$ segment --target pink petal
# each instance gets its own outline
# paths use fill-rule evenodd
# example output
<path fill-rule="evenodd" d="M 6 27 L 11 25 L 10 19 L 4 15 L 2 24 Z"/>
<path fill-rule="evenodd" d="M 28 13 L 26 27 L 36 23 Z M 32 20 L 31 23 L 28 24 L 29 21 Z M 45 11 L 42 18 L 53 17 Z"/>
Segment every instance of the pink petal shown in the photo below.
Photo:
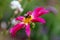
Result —
<path fill-rule="evenodd" d="M 32 11 L 30 11 L 26 13 L 28 14 L 26 15 L 31 15 L 32 13 Z"/>
<path fill-rule="evenodd" d="M 19 23 L 17 24 L 12 27 L 11 27 L 9 31 L 12 36 L 15 36 L 17 31 L 21 29 L 24 25 L 25 24 Z"/>
<path fill-rule="evenodd" d="M 47 14 L 48 13 L 48 9 L 47 11 L 46 9 L 42 7 L 40 7 L 36 8 L 33 12 L 32 15 L 36 16 L 40 16 L 44 14 Z"/>
<path fill-rule="evenodd" d="M 46 22 L 43 18 L 37 18 L 39 17 L 35 18 L 31 21 L 34 22 L 39 22 L 43 24 L 47 23 Z"/>
<path fill-rule="evenodd" d="M 30 30 L 31 32 L 30 28 L 30 24 L 27 24 L 25 28 L 25 31 L 28 37 L 30 37 Z"/>
<path fill-rule="evenodd" d="M 24 18 L 23 16 L 19 16 L 15 19 L 18 20 L 22 21 Z"/>

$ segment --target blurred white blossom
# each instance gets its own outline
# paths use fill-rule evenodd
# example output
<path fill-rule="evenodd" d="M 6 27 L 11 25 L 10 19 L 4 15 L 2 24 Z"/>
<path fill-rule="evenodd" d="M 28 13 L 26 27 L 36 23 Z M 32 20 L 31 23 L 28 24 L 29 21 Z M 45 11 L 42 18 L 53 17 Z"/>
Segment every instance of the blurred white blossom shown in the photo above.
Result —
<path fill-rule="evenodd" d="M 7 23 L 3 21 L 2 23 L 1 21 L 1 27 L 2 29 L 6 29 L 7 27 Z"/>
<path fill-rule="evenodd" d="M 18 23 L 17 19 L 16 21 L 15 18 L 14 18 L 11 20 L 11 24 L 14 25 Z"/>
<path fill-rule="evenodd" d="M 19 10 L 18 9 L 14 11 L 15 16 L 17 13 L 18 15 Z"/>
<path fill-rule="evenodd" d="M 23 7 L 22 9 L 21 5 L 18 0 L 13 0 L 13 2 L 12 0 L 10 4 L 12 5 L 10 7 L 13 9 L 17 9 L 21 12 L 23 12 Z"/>

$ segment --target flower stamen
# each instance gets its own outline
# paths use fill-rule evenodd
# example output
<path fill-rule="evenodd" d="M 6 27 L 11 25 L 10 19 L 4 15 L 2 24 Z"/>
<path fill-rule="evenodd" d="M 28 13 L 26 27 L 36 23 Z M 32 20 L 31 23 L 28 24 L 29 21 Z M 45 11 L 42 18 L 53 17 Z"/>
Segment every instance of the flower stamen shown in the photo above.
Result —
<path fill-rule="evenodd" d="M 28 15 L 26 16 L 25 17 L 23 21 L 25 24 L 30 23 L 31 23 L 32 18 L 33 17 Z"/>

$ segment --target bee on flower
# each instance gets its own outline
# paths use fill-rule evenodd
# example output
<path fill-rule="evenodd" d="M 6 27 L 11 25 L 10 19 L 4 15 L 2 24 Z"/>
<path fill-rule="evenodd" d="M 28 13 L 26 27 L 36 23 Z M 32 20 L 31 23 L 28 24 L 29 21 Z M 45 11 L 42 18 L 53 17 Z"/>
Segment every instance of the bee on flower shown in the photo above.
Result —
<path fill-rule="evenodd" d="M 18 22 L 17 24 L 10 28 L 9 32 L 10 32 L 12 36 L 16 35 L 17 31 L 23 29 L 21 28 L 25 28 L 25 30 L 26 34 L 29 38 L 31 33 L 30 24 L 33 23 L 38 22 L 44 24 L 47 22 L 44 20 L 44 18 L 39 17 L 44 14 L 47 14 L 49 11 L 42 7 L 39 7 L 37 8 L 32 11 L 26 12 L 28 13 L 24 16 L 19 16 L 15 19 L 21 22 Z"/>

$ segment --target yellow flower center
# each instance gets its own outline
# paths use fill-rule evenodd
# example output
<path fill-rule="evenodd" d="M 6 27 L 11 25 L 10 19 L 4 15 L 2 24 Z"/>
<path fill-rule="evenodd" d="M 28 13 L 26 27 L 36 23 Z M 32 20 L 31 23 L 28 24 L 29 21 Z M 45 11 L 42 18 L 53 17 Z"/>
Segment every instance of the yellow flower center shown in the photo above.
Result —
<path fill-rule="evenodd" d="M 26 23 L 31 23 L 32 17 L 33 16 L 26 16 L 23 21 L 26 25 Z"/>

